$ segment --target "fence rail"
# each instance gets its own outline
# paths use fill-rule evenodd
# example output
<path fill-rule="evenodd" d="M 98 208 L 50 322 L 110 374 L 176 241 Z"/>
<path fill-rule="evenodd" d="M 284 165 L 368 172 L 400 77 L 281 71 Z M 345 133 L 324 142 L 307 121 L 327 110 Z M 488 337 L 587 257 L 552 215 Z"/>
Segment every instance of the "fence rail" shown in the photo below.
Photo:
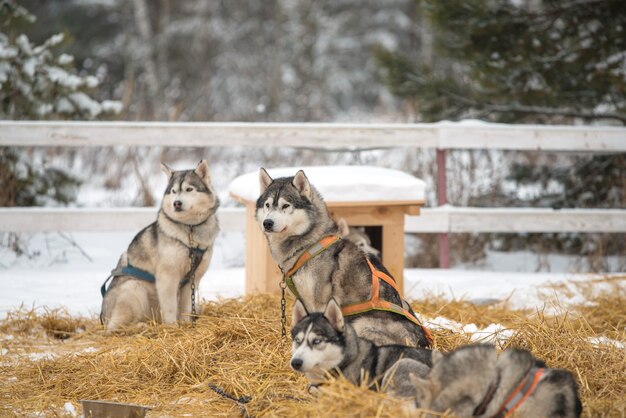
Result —
<path fill-rule="evenodd" d="M 626 210 L 614 209 L 570 209 L 498 208 L 448 207 L 423 208 L 420 216 L 406 216 L 405 231 L 412 233 L 476 233 L 497 232 L 508 233 L 531 232 L 597 232 L 626 233 Z M 136 231 L 156 220 L 156 208 L 0 208 L 0 231 L 23 232 L 49 232 L 53 231 L 94 232 Z M 228 232 L 245 232 L 245 210 L 241 208 L 223 208 L 218 211 L 221 230 Z"/>
<path fill-rule="evenodd" d="M 493 124 L 480 122 L 450 122 L 411 124 L 346 124 L 324 123 L 249 123 L 111 122 L 19 121 L 0 121 L 0 146 L 52 146 L 75 147 L 120 146 L 207 147 L 211 146 L 280 147 L 335 149 L 359 149 L 401 147 L 435 148 L 442 149 L 489 149 L 593 152 L 626 152 L 626 128 L 615 127 Z"/>
<path fill-rule="evenodd" d="M 316 148 L 330 150 L 374 149 L 400 147 L 436 148 L 441 158 L 439 188 L 445 196 L 445 149 L 482 149 L 560 151 L 603 153 L 626 152 L 626 127 L 517 125 L 495 124 L 472 121 L 425 124 L 234 123 L 122 122 L 0 121 L 0 146 L 75 147 L 123 146 L 202 147 L 220 146 Z M 563 209 L 559 210 L 526 208 L 456 208 L 445 205 L 435 208 L 423 208 L 421 217 L 406 217 L 406 231 L 444 234 L 464 232 L 626 232 L 626 209 Z M 0 208 L 0 231 L 32 232 L 41 231 L 129 231 L 138 229 L 155 220 L 155 208 Z M 224 208 L 218 211 L 223 231 L 243 231 L 245 216 L 243 209 Z M 448 254 L 446 244 L 441 253 Z"/>

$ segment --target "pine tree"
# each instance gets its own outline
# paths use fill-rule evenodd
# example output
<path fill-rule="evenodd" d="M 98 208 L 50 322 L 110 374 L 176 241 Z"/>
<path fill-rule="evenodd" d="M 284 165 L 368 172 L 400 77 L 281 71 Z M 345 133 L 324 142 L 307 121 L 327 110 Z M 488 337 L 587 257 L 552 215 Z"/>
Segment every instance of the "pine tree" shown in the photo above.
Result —
<path fill-rule="evenodd" d="M 120 113 L 122 103 L 115 101 L 98 101 L 88 95 L 99 85 L 99 81 L 94 75 L 80 76 L 74 67 L 73 56 L 66 54 L 56 54 L 54 50 L 63 42 L 65 34 L 57 34 L 50 37 L 41 45 L 33 45 L 25 34 L 20 33 L 24 26 L 34 23 L 36 18 L 13 0 L 0 1 L 0 23 L 2 30 L 0 34 L 0 119 L 91 119 L 106 114 Z M 1 148 L 0 156 L 0 206 L 37 206 L 54 203 L 67 204 L 74 200 L 79 180 L 59 169 L 41 164 L 34 164 L 23 150 L 14 148 Z"/>
<path fill-rule="evenodd" d="M 394 94 L 415 101 L 418 118 L 426 121 L 471 117 L 506 122 L 561 122 L 575 119 L 592 120 L 605 119 L 626 123 L 626 2 L 619 0 L 590 0 L 582 1 L 548 0 L 527 1 L 491 0 L 476 1 L 452 0 L 446 1 L 424 0 L 417 3 L 425 10 L 435 30 L 435 45 L 439 59 L 439 68 L 407 59 L 404 55 L 381 49 L 377 51 L 378 62 L 385 71 L 384 81 Z"/>
<path fill-rule="evenodd" d="M 74 57 L 64 53 L 57 55 L 54 49 L 60 46 L 66 36 L 62 32 L 49 37 L 42 45 L 33 45 L 24 33 L 18 33 L 18 29 L 26 23 L 33 23 L 36 18 L 24 8 L 13 1 L 3 0 L 0 9 L 0 20 L 2 27 L 0 34 L 0 118 L 9 119 L 92 119 L 105 114 L 112 114 L 121 112 L 121 103 L 107 100 L 101 102 L 92 98 L 89 93 L 99 85 L 98 77 L 90 75 L 85 76 L 79 75 L 74 67 Z"/>

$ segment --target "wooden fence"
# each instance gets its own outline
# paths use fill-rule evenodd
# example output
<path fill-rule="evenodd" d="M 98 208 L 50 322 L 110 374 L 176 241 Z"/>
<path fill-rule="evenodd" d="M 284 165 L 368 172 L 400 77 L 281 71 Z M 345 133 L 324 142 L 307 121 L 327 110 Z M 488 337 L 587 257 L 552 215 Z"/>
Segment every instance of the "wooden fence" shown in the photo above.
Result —
<path fill-rule="evenodd" d="M 442 233 L 442 242 L 447 243 L 447 233 L 472 232 L 626 232 L 626 209 L 563 209 L 451 207 L 445 204 L 445 149 L 482 149 L 560 151 L 602 153 L 626 152 L 626 127 L 513 125 L 476 122 L 420 124 L 230 123 L 103 122 L 0 121 L 0 147 L 86 147 L 129 146 L 194 147 L 235 146 L 253 149 L 257 147 L 278 147 L 311 148 L 339 151 L 401 147 L 434 148 L 438 150 L 439 169 L 438 184 L 440 208 L 424 208 L 420 217 L 407 217 L 406 232 Z M 73 231 L 98 231 L 135 230 L 152 221 L 155 215 L 155 208 L 78 208 L 0 208 L 0 231 L 26 232 L 62 230 Z M 245 223 L 243 209 L 225 208 L 218 211 L 224 231 L 243 231 Z M 447 256 L 447 247 L 442 245 L 442 259 Z"/>

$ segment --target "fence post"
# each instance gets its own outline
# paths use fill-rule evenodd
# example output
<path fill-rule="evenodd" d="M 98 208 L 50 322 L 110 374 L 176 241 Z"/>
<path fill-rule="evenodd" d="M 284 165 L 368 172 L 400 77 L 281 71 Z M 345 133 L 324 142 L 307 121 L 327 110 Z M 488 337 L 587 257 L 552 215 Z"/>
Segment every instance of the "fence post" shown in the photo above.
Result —
<path fill-rule="evenodd" d="M 446 163 L 446 149 L 437 149 L 436 153 L 437 169 L 437 197 L 438 205 L 441 206 L 448 203 L 447 196 L 447 186 Z M 449 238 L 448 233 L 439 233 L 439 267 L 448 269 L 450 265 L 449 256 Z"/>

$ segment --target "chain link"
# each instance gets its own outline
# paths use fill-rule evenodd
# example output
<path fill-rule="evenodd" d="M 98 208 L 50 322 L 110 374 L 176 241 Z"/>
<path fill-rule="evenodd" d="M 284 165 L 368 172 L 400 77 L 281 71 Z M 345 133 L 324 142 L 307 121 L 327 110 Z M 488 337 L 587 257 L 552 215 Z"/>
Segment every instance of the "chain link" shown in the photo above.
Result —
<path fill-rule="evenodd" d="M 286 283 L 284 275 L 280 286 L 281 288 L 281 299 L 280 303 L 281 309 L 281 337 L 284 338 L 286 337 L 286 304 L 285 291 Z"/>
<path fill-rule="evenodd" d="M 193 274 L 191 278 L 191 317 L 192 325 L 195 326 L 196 318 L 196 306 L 195 295 L 196 291 L 195 280 L 195 274 Z"/>
<path fill-rule="evenodd" d="M 188 237 L 189 243 L 189 251 L 190 267 L 191 275 L 190 279 L 191 287 L 191 320 L 192 326 L 195 326 L 196 318 L 196 300 L 195 296 L 196 291 L 195 280 L 195 272 L 194 266 L 196 262 L 196 255 L 193 249 L 195 245 L 195 242 L 193 238 L 193 227 L 190 226 L 189 231 Z"/>

